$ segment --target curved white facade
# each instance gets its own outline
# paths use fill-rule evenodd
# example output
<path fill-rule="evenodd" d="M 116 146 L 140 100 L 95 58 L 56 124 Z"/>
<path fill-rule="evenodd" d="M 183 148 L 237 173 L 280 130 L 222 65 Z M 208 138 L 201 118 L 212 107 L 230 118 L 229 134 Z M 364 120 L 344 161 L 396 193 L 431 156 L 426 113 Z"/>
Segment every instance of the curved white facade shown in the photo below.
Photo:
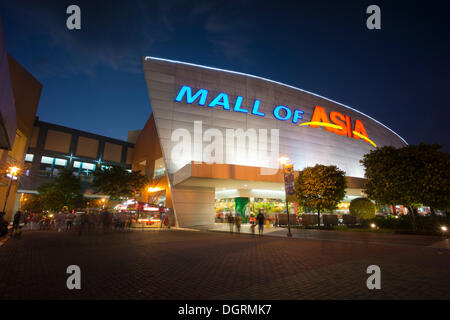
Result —
<path fill-rule="evenodd" d="M 144 57 L 143 64 L 153 113 L 166 167 L 169 173 L 173 174 L 192 161 L 207 162 L 205 154 L 211 149 L 211 142 L 217 140 L 218 129 L 223 137 L 223 163 L 250 166 L 279 168 L 277 157 L 282 156 L 290 157 L 296 171 L 316 164 L 335 165 L 345 171 L 347 176 L 364 178 L 364 171 L 359 161 L 365 154 L 376 147 L 388 145 L 399 147 L 406 145 L 406 141 L 393 131 L 374 119 L 354 109 L 336 102 L 291 86 L 254 76 L 192 64 L 150 57 Z M 226 129 L 242 129 L 251 135 L 253 129 L 257 136 L 257 143 L 246 143 L 244 150 L 237 150 L 238 156 L 233 158 L 227 157 Z M 328 131 L 329 127 L 314 127 L 300 124 L 312 121 L 315 110 L 322 120 L 336 126 L 331 117 L 342 121 L 346 126 L 339 125 L 341 135 Z M 190 132 L 190 153 L 186 157 L 186 149 L 180 150 L 181 135 Z M 267 129 L 267 144 L 262 143 L 260 133 L 264 133 Z M 195 120 L 198 128 L 201 120 L 201 131 L 194 132 Z M 272 157 L 270 161 L 262 156 L 264 152 Z M 367 139 L 357 137 L 362 132 Z M 206 132 L 211 133 L 215 138 L 210 137 Z"/>

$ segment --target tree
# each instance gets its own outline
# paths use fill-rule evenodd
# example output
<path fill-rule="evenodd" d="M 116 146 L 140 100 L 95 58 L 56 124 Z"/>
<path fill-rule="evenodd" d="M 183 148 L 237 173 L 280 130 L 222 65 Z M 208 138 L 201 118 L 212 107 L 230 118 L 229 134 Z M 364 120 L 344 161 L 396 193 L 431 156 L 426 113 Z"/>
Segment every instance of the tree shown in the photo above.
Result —
<path fill-rule="evenodd" d="M 42 205 L 41 200 L 39 195 L 33 194 L 27 194 L 21 206 L 21 210 L 25 211 L 36 212 L 41 212 L 43 208 Z"/>
<path fill-rule="evenodd" d="M 449 193 L 450 195 L 450 159 L 448 154 L 441 151 L 439 145 L 421 144 L 417 146 L 409 145 L 402 148 L 384 147 L 373 150 L 364 156 L 361 162 L 365 168 L 366 175 L 365 192 L 369 198 L 381 203 L 390 205 L 401 204 L 409 209 L 413 230 L 416 230 L 415 215 L 416 208 L 422 204 L 438 209 L 447 210 L 450 205 Z"/>
<path fill-rule="evenodd" d="M 39 186 L 37 189 L 40 195 L 41 202 L 44 209 L 57 211 L 58 210 L 62 210 L 63 207 L 68 207 L 69 210 L 83 208 L 84 206 L 83 196 L 81 190 L 80 180 L 74 176 L 71 170 L 67 169 L 63 169 L 59 171 L 58 176 L 54 178 L 52 182 Z"/>
<path fill-rule="evenodd" d="M 375 218 L 376 209 L 374 203 L 368 199 L 364 198 L 360 197 L 362 198 L 356 198 L 351 201 L 349 209 L 351 214 L 361 219 L 371 219 Z"/>
<path fill-rule="evenodd" d="M 338 203 L 344 198 L 347 185 L 344 171 L 340 170 L 335 166 L 331 166 L 317 165 L 313 167 L 308 167 L 299 172 L 299 175 L 296 180 L 296 195 L 299 205 L 314 208 L 318 214 L 318 226 L 320 229 L 320 213 L 324 210 L 332 210 L 336 209 Z"/>
<path fill-rule="evenodd" d="M 115 199 L 134 197 L 136 196 L 136 191 L 144 188 L 148 183 L 148 178 L 140 173 L 140 171 L 128 171 L 124 168 L 119 166 L 112 166 L 111 168 L 105 169 L 97 168 L 94 172 L 94 178 L 93 187 L 97 188 L 99 192 L 101 192 Z"/>

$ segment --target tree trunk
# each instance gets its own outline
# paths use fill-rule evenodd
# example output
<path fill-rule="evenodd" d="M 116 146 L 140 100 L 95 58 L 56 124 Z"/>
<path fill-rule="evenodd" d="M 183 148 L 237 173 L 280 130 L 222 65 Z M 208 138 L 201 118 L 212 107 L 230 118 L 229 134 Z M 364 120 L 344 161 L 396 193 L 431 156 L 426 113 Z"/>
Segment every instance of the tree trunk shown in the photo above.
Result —
<path fill-rule="evenodd" d="M 416 229 L 415 216 L 415 213 L 413 207 L 411 206 L 412 207 L 408 207 L 408 208 L 410 212 L 411 221 L 412 225 L 412 229 L 415 233 Z"/>
<path fill-rule="evenodd" d="M 318 209 L 318 229 L 320 229 L 320 209 Z"/>

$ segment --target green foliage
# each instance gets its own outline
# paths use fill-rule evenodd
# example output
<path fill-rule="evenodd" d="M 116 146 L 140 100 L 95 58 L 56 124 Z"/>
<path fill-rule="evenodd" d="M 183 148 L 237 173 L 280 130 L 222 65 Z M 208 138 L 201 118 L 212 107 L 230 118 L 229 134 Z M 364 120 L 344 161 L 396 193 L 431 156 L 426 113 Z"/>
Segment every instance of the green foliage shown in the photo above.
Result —
<path fill-rule="evenodd" d="M 43 208 L 40 197 L 39 195 L 31 194 L 27 194 L 26 197 L 26 201 L 24 201 L 21 205 L 21 210 L 23 211 L 36 212 L 40 212 L 44 209 Z"/>
<path fill-rule="evenodd" d="M 435 209 L 448 210 L 450 207 L 450 175 L 450 154 L 438 150 L 442 147 L 438 145 L 421 144 L 417 146 L 410 145 L 399 149 L 388 146 L 376 149 L 365 155 L 361 162 L 365 168 L 367 180 L 364 191 L 370 199 L 376 200 L 382 204 L 401 204 L 407 207 L 417 207 L 420 203 L 432 207 Z"/>
<path fill-rule="evenodd" d="M 376 208 L 375 209 L 375 204 L 373 202 L 366 198 L 356 198 L 351 201 L 349 209 L 351 214 L 361 219 L 370 219 L 375 218 Z"/>
<path fill-rule="evenodd" d="M 102 170 L 98 167 L 94 173 L 94 180 L 93 187 L 97 188 L 101 192 L 109 196 L 114 199 L 126 198 L 131 197 L 135 197 L 137 191 L 145 188 L 149 182 L 148 178 L 140 173 L 140 171 L 136 171 L 128 172 L 125 168 L 118 166 L 112 166 L 111 168 Z"/>
<path fill-rule="evenodd" d="M 81 188 L 79 179 L 73 175 L 71 170 L 67 169 L 60 170 L 60 171 L 58 176 L 54 178 L 52 182 L 39 186 L 37 189 L 40 195 L 40 201 L 44 209 L 51 210 L 62 210 L 63 207 L 67 206 L 69 210 L 83 208 L 84 206 L 83 196 L 81 192 Z"/>
<path fill-rule="evenodd" d="M 390 216 L 377 216 L 373 219 L 361 220 L 361 226 L 368 228 L 371 223 L 375 223 L 378 228 L 385 229 L 389 229 L 394 230 L 399 232 L 409 230 L 412 228 L 412 220 L 407 216 L 402 215 L 398 216 L 388 215 Z M 421 233 L 436 234 L 440 234 L 440 226 L 445 225 L 450 225 L 450 217 L 444 216 L 417 216 L 415 220 L 416 226 L 416 232 Z"/>
<path fill-rule="evenodd" d="M 320 221 L 320 212 L 326 210 L 330 211 L 336 209 L 338 203 L 344 198 L 347 185 L 344 171 L 340 170 L 335 166 L 317 165 L 313 167 L 308 167 L 299 172 L 299 175 L 296 180 L 296 195 L 300 206 L 310 207 L 315 209 L 318 213 L 318 221 Z"/>

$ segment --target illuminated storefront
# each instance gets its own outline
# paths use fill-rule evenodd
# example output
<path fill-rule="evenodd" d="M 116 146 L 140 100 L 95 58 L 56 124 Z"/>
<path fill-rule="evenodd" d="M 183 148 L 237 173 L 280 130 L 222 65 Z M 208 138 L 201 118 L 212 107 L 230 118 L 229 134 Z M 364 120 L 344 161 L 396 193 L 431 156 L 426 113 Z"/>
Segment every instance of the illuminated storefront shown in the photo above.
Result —
<path fill-rule="evenodd" d="M 283 174 L 278 161 L 279 156 L 289 158 L 296 171 L 316 164 L 335 165 L 346 172 L 348 187 L 346 197 L 337 210 L 338 213 L 347 214 L 350 200 L 361 195 L 365 175 L 359 160 L 372 149 L 388 145 L 401 148 L 407 143 L 397 134 L 376 120 L 352 108 L 315 94 L 284 84 L 252 75 L 152 57 L 144 57 L 143 64 L 152 111 L 151 115 L 136 141 L 133 157 L 133 169 L 145 172 L 153 181 L 153 188 L 164 191 L 165 205 L 171 209 L 170 215 L 171 223 L 181 226 L 191 226 L 209 224 L 222 219 L 229 212 L 238 212 L 245 220 L 261 206 L 271 216 L 283 210 L 284 193 Z M 302 209 L 291 203 L 290 213 L 299 213 Z M 140 200 L 145 201 L 156 191 L 148 190 Z"/>

